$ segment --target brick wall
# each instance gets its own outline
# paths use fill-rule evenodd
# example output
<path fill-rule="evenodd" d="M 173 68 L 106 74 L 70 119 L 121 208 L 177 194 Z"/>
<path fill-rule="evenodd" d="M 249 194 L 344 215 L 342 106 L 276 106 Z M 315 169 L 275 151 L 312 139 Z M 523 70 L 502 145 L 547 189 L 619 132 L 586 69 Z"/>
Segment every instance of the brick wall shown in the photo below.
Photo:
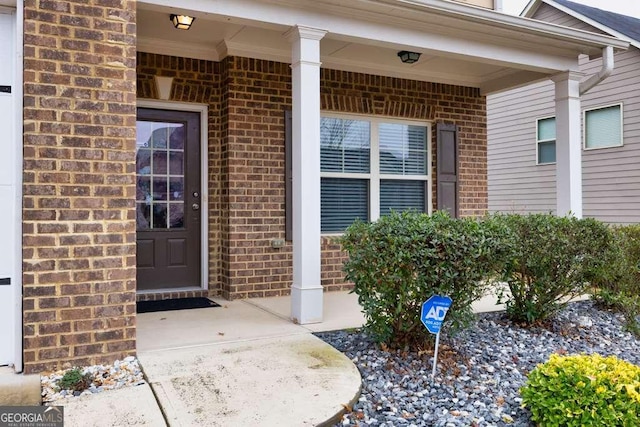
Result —
<path fill-rule="evenodd" d="M 234 57 L 227 57 L 224 62 L 222 122 L 223 225 L 222 237 L 223 255 L 222 285 L 225 298 L 275 296 L 287 293 L 292 279 L 292 253 L 290 243 L 279 249 L 271 248 L 271 239 L 284 237 L 285 224 L 284 219 L 285 188 L 284 183 L 284 111 L 291 106 L 291 79 L 289 64 Z"/>
<path fill-rule="evenodd" d="M 279 249 L 271 247 L 271 239 L 284 237 L 285 224 L 284 211 L 285 196 L 284 177 L 284 111 L 291 108 L 290 68 L 288 64 L 230 56 L 218 64 L 157 55 L 139 54 L 138 93 L 140 97 L 156 97 L 151 83 L 153 74 L 176 77 L 172 99 L 193 102 L 203 102 L 209 104 L 209 163 L 210 201 L 219 200 L 219 205 L 210 206 L 210 246 L 218 248 L 210 250 L 210 261 L 211 273 L 209 286 L 228 298 L 275 296 L 288 294 L 292 278 L 292 252 L 290 243 Z M 483 214 L 486 210 L 486 143 L 485 100 L 476 89 L 322 69 L 321 74 L 322 110 L 389 116 L 452 123 L 460 125 L 460 213 L 464 216 Z M 350 288 L 343 278 L 342 265 L 345 256 L 333 237 L 322 237 L 322 284 L 328 291 Z M 211 98 L 202 98 L 206 87 L 212 87 Z M 432 140 L 433 159 L 435 159 L 435 125 Z M 434 181 L 433 191 L 434 207 L 437 200 Z"/>
<path fill-rule="evenodd" d="M 90 0 L 79 2 L 48 0 L 26 0 L 24 10 L 24 178 L 23 221 L 24 367 L 27 374 L 72 365 L 84 365 L 114 360 L 135 352 L 135 170 L 135 0 Z"/>

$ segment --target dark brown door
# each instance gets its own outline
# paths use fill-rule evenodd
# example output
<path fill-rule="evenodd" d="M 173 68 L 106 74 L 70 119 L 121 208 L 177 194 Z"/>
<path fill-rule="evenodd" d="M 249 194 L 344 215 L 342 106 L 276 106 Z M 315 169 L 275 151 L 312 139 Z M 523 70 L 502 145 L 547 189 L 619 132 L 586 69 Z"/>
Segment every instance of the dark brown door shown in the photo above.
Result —
<path fill-rule="evenodd" d="M 436 165 L 437 171 L 437 210 L 447 210 L 452 217 L 458 217 L 458 148 L 457 125 L 440 123 L 437 126 L 437 161 Z"/>
<path fill-rule="evenodd" d="M 136 171 L 137 190 L 136 195 L 137 250 L 137 290 L 159 290 L 171 288 L 201 287 L 201 232 L 200 143 L 200 117 L 198 113 L 138 108 L 137 116 Z"/>

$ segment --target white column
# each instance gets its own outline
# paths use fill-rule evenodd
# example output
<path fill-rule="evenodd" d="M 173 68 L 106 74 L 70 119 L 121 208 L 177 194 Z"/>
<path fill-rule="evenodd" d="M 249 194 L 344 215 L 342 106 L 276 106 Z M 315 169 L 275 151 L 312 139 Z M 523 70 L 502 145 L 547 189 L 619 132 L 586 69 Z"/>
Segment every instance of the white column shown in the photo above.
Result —
<path fill-rule="evenodd" d="M 292 153 L 293 253 L 293 282 L 291 290 L 291 316 L 294 323 L 304 324 L 321 322 L 323 314 L 323 289 L 321 283 L 320 177 L 320 41 L 327 32 L 317 29 L 295 26 L 285 34 L 292 44 Z"/>
<path fill-rule="evenodd" d="M 581 128 L 581 106 L 579 86 L 583 74 L 576 72 L 567 72 L 555 76 L 551 79 L 555 82 L 556 137 L 556 170 L 557 216 L 565 216 L 571 214 L 578 218 L 582 218 L 582 166 L 581 153 L 582 149 Z"/>

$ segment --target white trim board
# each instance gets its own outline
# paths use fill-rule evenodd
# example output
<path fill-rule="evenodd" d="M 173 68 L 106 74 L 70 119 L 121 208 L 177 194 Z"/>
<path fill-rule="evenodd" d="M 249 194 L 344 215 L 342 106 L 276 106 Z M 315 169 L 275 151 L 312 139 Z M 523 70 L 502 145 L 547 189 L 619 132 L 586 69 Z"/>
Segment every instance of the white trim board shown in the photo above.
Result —
<path fill-rule="evenodd" d="M 137 99 L 137 107 L 146 108 L 151 108 L 167 110 L 195 112 L 200 113 L 201 153 L 201 206 L 206 207 L 200 210 L 201 214 L 201 285 L 200 289 L 207 290 L 209 282 L 209 258 L 208 243 L 209 229 L 208 216 L 209 197 L 208 174 L 208 105 L 204 104 L 190 103 L 171 101 L 164 101 L 149 99 Z M 154 290 L 144 293 L 156 293 L 165 292 L 165 290 Z M 181 291 L 190 290 L 194 289 L 181 289 Z"/>
<path fill-rule="evenodd" d="M 7 209 L 0 211 L 0 234 L 4 235 L 6 244 L 0 247 L 0 277 L 8 282 L 0 285 L 0 323 L 6 328 L 0 336 L 0 365 L 11 365 L 18 372 L 22 371 L 22 267 L 22 213 L 21 209 L 22 153 L 22 10 L 4 8 L 0 9 L 0 84 L 10 86 L 10 93 L 0 93 L 0 121 L 2 128 L 7 130 L 2 148 L 6 156 L 0 162 L 0 201 Z"/>

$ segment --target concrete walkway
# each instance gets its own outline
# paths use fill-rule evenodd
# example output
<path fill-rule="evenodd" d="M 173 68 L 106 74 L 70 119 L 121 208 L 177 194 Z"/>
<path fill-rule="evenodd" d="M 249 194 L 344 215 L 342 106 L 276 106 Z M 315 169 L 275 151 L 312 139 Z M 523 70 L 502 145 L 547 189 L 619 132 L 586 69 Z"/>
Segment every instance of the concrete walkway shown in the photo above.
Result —
<path fill-rule="evenodd" d="M 234 301 L 216 300 L 223 307 L 139 314 L 137 318 L 138 357 L 149 383 L 141 386 L 111 391 L 65 402 L 65 426 L 123 426 L 127 425 L 158 426 L 295 426 L 332 425 L 360 394 L 361 378 L 354 364 L 347 357 L 311 334 L 317 332 L 361 327 L 364 321 L 356 295 L 341 292 L 324 294 L 324 322 L 311 325 L 296 325 L 289 320 L 290 298 L 284 297 Z M 474 305 L 475 311 L 491 311 L 500 309 L 492 295 Z"/>
<path fill-rule="evenodd" d="M 344 293 L 325 294 L 324 323 L 303 326 L 294 324 L 288 319 L 290 297 L 235 301 L 216 300 L 223 307 L 138 314 L 137 319 L 138 357 L 149 384 L 112 391 L 65 401 L 65 426 L 192 426 L 302 426 L 331 425 L 339 419 L 345 408 L 352 405 L 360 392 L 361 380 L 358 370 L 346 356 L 314 336 L 311 332 L 360 327 L 364 321 L 355 295 Z"/>

